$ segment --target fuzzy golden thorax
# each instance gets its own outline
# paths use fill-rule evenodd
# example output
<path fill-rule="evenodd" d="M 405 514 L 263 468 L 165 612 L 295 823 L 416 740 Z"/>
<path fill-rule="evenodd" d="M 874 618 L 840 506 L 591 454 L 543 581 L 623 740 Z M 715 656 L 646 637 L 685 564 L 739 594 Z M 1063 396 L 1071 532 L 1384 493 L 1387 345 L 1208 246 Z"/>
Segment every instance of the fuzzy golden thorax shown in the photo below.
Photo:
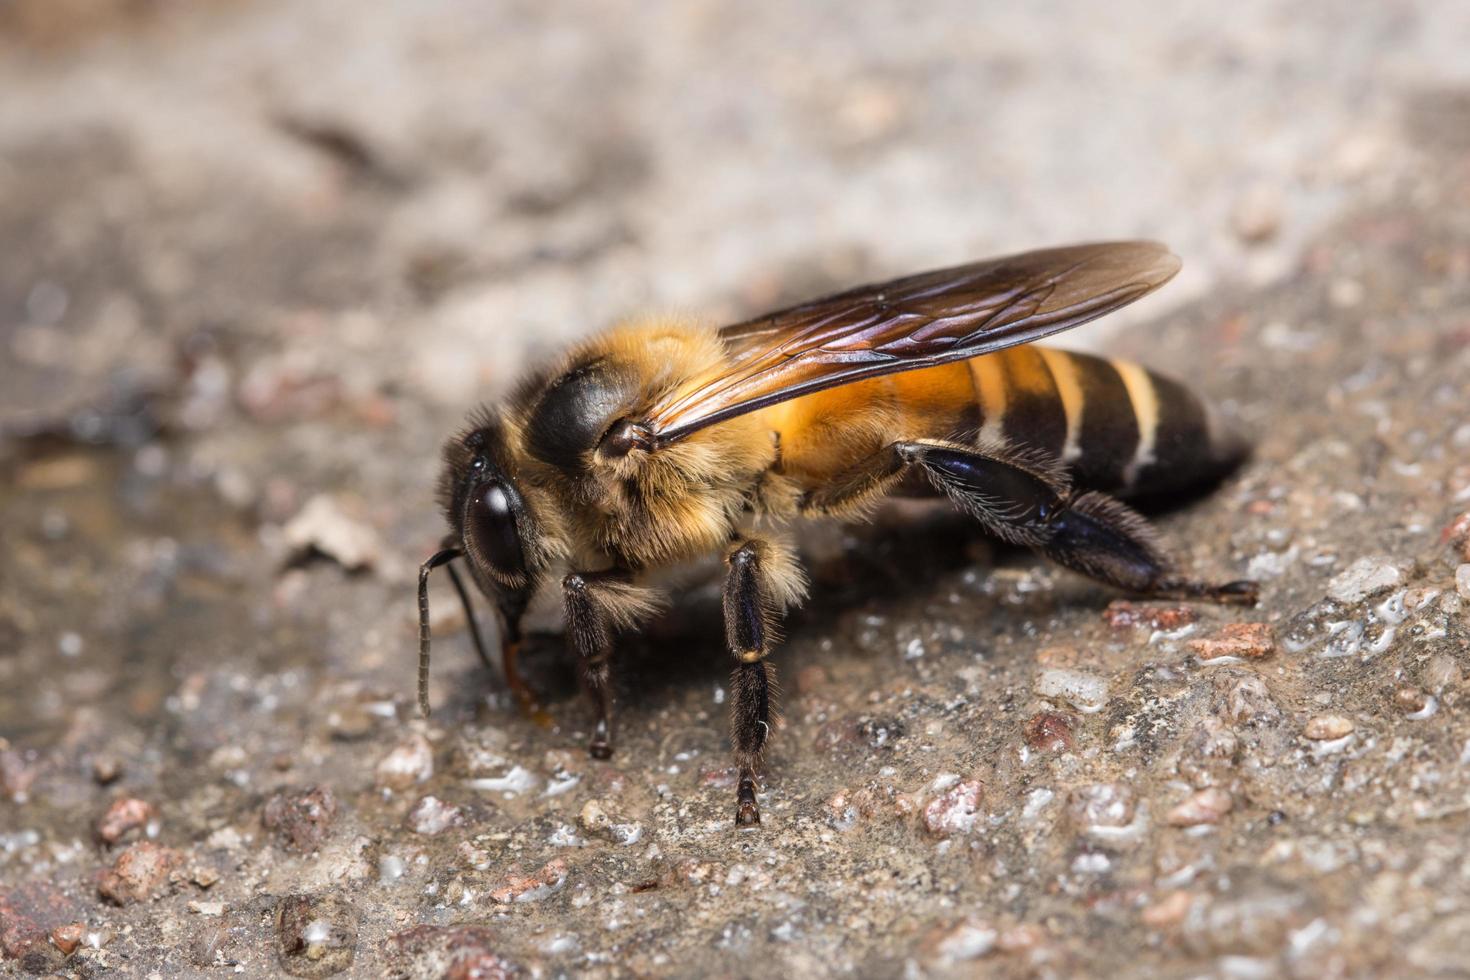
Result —
<path fill-rule="evenodd" d="M 587 567 L 622 565 L 636 569 L 669 564 L 722 549 L 748 507 L 759 478 L 775 461 L 776 449 L 769 429 L 754 417 L 735 418 L 654 449 L 637 448 L 620 455 L 599 450 L 601 439 L 620 419 L 641 419 L 658 400 L 692 389 L 727 371 L 727 353 L 715 331 L 686 321 L 655 319 L 624 323 L 577 346 L 552 370 L 529 381 L 512 399 L 505 415 L 508 429 L 514 432 L 519 466 L 527 491 L 555 509 L 573 559 Z"/>

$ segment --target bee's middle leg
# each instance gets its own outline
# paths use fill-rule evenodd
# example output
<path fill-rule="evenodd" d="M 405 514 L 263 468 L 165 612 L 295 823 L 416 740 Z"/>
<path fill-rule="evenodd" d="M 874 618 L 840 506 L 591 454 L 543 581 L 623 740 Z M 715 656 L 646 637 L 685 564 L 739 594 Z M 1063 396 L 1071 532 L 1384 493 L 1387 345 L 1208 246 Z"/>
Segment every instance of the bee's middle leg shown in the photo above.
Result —
<path fill-rule="evenodd" d="M 734 544 L 726 556 L 727 573 L 723 599 L 727 647 L 737 662 L 732 680 L 731 736 L 738 776 L 736 826 L 749 827 L 761 823 L 756 793 L 760 766 L 770 734 L 775 683 L 773 666 L 765 660 L 778 637 L 778 616 L 787 606 L 799 600 L 805 591 L 805 580 L 787 548 L 766 541 L 748 540 Z"/>

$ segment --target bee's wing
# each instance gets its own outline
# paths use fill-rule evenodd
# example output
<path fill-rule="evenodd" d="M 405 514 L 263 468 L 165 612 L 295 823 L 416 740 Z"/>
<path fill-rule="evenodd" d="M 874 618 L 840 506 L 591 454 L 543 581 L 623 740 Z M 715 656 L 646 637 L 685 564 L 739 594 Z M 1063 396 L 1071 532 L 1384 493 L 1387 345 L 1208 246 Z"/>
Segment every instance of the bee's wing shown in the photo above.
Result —
<path fill-rule="evenodd" d="M 1040 250 L 868 285 L 727 327 L 720 332 L 730 353 L 729 369 L 720 376 L 671 393 L 651 410 L 647 421 L 659 442 L 672 442 L 706 426 L 792 398 L 871 377 L 938 365 L 1033 341 L 1076 326 L 1128 304 L 1163 284 L 1179 270 L 1180 261 L 1163 246 L 1152 242 L 1110 242 Z"/>

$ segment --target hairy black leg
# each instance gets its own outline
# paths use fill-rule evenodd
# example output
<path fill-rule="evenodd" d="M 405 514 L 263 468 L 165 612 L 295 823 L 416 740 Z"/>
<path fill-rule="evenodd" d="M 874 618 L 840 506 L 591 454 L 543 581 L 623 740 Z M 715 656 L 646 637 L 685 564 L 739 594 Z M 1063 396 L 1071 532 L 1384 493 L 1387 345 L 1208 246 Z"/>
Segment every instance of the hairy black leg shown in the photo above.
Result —
<path fill-rule="evenodd" d="M 895 450 L 900 457 L 923 468 L 934 484 L 1003 539 L 1035 548 L 1057 563 L 1095 579 L 1143 596 L 1196 598 L 1225 603 L 1254 604 L 1257 592 L 1253 582 L 1239 581 L 1216 585 L 1175 577 L 1146 520 L 1116 499 L 1097 492 L 1074 493 L 1056 466 L 1021 453 L 1008 455 L 1003 449 L 988 453 L 922 443 L 899 443 Z"/>
<path fill-rule="evenodd" d="M 613 701 L 611 685 L 612 626 L 608 612 L 598 600 L 595 589 L 599 575 L 595 573 L 572 573 L 563 579 L 563 594 L 567 620 L 567 637 L 580 663 L 582 680 L 596 714 L 593 731 L 589 744 L 589 755 L 604 760 L 612 756 L 612 721 Z"/>
<path fill-rule="evenodd" d="M 1175 577 L 1146 520 L 1119 501 L 1100 493 L 1078 493 L 1071 488 L 1062 468 L 1056 461 L 1006 447 L 979 449 L 940 442 L 898 442 L 834 483 L 829 490 L 813 496 L 810 503 L 819 509 L 836 510 L 852 505 L 852 498 L 877 492 L 916 467 L 933 485 L 1002 540 L 1036 549 L 1058 563 L 1093 578 L 1143 596 L 1195 598 L 1225 603 L 1253 604 L 1257 595 L 1255 583 L 1240 581 L 1216 585 Z"/>
<path fill-rule="evenodd" d="M 731 715 L 731 736 L 738 776 L 736 826 L 748 827 L 760 824 L 760 813 L 756 795 L 759 770 L 770 732 L 773 671 L 765 659 L 774 641 L 776 606 L 773 587 L 768 578 L 770 571 L 763 559 L 763 544 L 750 540 L 731 551 L 727 558 L 727 574 L 723 597 L 727 647 L 737 662 L 732 680 Z"/>

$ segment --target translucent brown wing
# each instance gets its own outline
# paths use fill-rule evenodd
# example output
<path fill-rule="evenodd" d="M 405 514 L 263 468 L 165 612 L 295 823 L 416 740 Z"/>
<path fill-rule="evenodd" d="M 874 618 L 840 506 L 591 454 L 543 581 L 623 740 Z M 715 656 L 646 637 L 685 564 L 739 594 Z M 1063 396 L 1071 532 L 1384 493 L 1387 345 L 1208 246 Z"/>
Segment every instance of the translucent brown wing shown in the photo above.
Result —
<path fill-rule="evenodd" d="M 1179 270 L 1179 260 L 1160 244 L 1148 242 L 1112 242 L 1054 248 L 998 258 L 861 287 L 727 327 L 720 332 L 730 352 L 730 369 L 720 376 L 670 394 L 650 412 L 647 422 L 658 442 L 672 442 L 706 426 L 792 398 L 871 377 L 938 365 L 1033 341 L 1076 326 L 1133 302 L 1163 284 Z"/>

